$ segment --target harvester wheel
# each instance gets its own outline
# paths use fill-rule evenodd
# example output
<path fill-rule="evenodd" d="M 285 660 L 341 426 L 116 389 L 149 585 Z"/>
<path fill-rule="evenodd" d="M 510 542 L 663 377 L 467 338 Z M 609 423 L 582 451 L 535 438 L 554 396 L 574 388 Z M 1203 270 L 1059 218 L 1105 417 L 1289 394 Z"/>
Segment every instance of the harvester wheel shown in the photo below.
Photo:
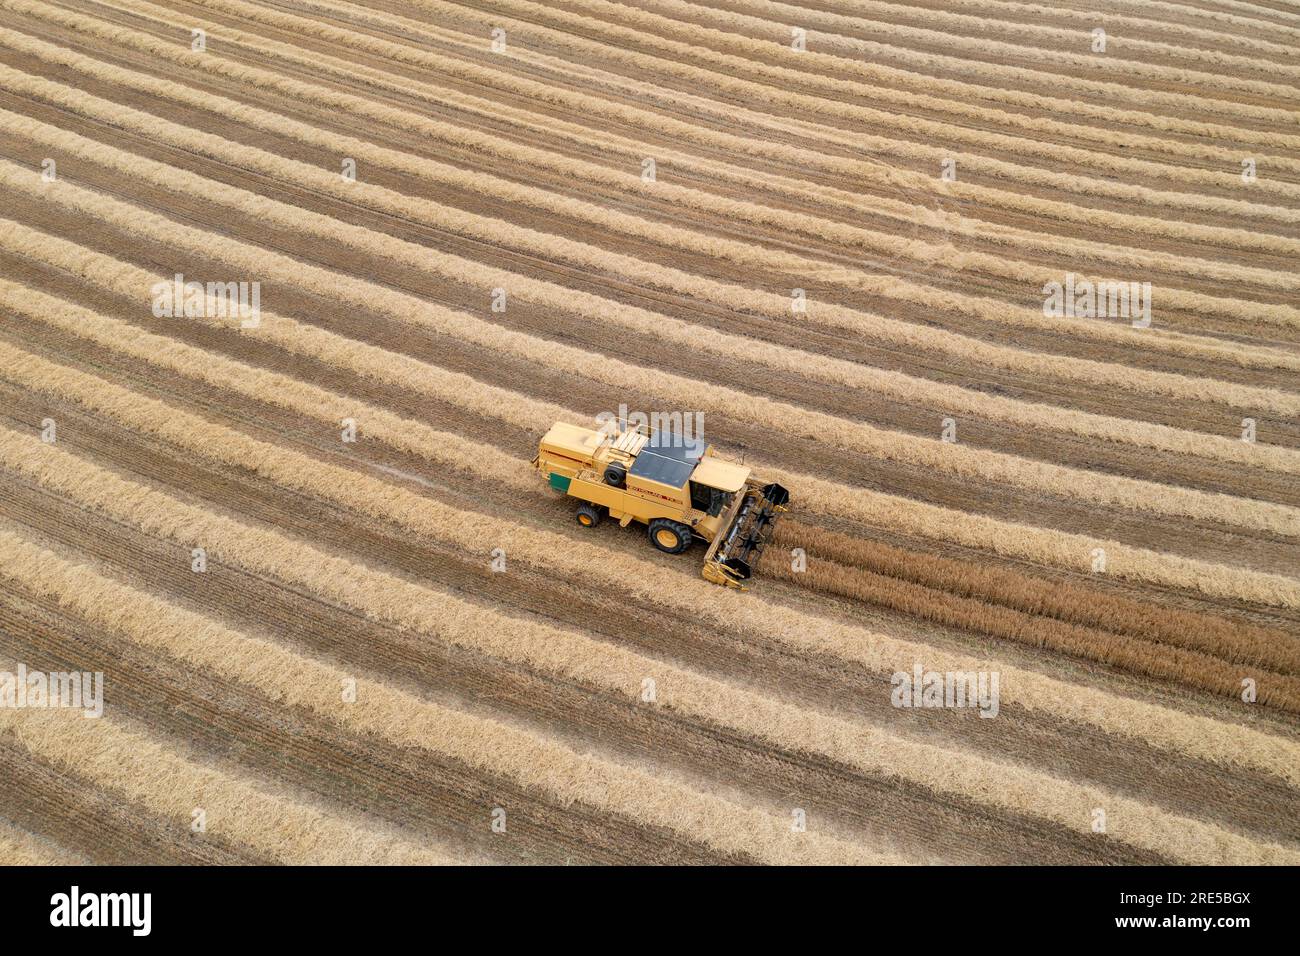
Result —
<path fill-rule="evenodd" d="M 593 527 L 599 523 L 601 516 L 600 512 L 595 506 L 585 503 L 579 506 L 577 510 L 576 519 L 581 526 L 586 527 Z"/>
<path fill-rule="evenodd" d="M 604 483 L 613 487 L 620 488 L 625 487 L 626 475 L 626 469 L 624 465 L 618 462 L 612 462 L 606 468 L 603 474 Z"/>
<path fill-rule="evenodd" d="M 688 549 L 693 539 L 693 534 L 688 526 L 663 518 L 659 518 L 651 521 L 648 528 L 648 534 L 651 542 L 657 549 L 670 554 L 679 554 Z"/>

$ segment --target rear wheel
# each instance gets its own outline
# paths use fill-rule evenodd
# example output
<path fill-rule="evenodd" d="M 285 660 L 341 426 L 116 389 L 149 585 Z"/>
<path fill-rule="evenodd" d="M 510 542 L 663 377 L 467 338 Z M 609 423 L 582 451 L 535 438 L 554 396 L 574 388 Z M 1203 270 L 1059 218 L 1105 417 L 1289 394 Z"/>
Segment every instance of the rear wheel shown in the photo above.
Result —
<path fill-rule="evenodd" d="M 601 514 L 599 509 L 589 503 L 584 503 L 577 508 L 576 519 L 581 526 L 585 527 L 593 527 L 600 522 Z"/>
<path fill-rule="evenodd" d="M 668 554 L 679 554 L 688 549 L 693 539 L 693 534 L 688 526 L 663 518 L 651 520 L 648 527 L 648 535 L 652 544 L 658 549 Z"/>

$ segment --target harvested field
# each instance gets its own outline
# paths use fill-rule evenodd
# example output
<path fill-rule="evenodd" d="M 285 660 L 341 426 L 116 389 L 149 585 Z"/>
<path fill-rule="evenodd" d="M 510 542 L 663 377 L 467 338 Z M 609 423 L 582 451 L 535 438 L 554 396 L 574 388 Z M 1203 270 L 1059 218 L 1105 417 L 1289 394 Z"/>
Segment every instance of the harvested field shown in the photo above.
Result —
<path fill-rule="evenodd" d="M 0 0 L 0 717 L 0 860 L 17 863 L 713 864 L 1300 864 L 1300 17 L 1240 2 L 1104 2 L 1107 46 L 1096 50 L 1091 12 L 1013 0 L 630 0 Z M 699 416 L 716 453 L 790 489 L 792 501 L 743 593 L 701 579 L 702 544 L 677 557 L 652 549 L 641 525 L 585 527 L 530 463 L 553 422 L 590 426 L 617 409 Z M 6 679 L 18 674 L 87 676 L 75 709 L 6 695 Z"/>

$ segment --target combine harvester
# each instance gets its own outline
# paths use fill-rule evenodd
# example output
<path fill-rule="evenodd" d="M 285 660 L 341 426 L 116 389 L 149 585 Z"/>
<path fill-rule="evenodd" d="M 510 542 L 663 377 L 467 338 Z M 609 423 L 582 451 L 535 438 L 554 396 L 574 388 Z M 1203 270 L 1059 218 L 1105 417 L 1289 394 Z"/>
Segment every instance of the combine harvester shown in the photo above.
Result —
<path fill-rule="evenodd" d="M 580 499 L 576 520 L 585 527 L 594 527 L 606 513 L 625 528 L 633 519 L 647 525 L 650 542 L 669 555 L 685 552 L 697 537 L 709 543 L 701 574 L 709 581 L 743 590 L 780 514 L 786 510 L 790 493 L 778 483 L 763 484 L 751 477 L 751 469 L 714 456 L 711 446 L 670 431 L 655 431 L 644 425 L 612 433 L 557 422 L 542 439 L 533 464 L 557 491 Z"/>

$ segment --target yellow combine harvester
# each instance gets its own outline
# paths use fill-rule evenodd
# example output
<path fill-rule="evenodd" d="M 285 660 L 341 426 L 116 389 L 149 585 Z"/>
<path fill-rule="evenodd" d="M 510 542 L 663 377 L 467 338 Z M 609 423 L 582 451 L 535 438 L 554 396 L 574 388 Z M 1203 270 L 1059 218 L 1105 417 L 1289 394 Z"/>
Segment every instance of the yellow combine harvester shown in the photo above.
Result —
<path fill-rule="evenodd" d="M 587 528 L 596 525 L 605 513 L 625 528 L 633 519 L 647 525 L 651 544 L 669 554 L 683 553 L 697 537 L 709 543 L 702 572 L 707 581 L 743 589 L 780 513 L 785 512 L 790 493 L 778 483 L 763 484 L 751 477 L 750 469 L 715 456 L 707 444 L 666 431 L 653 431 L 644 425 L 615 434 L 557 422 L 542 439 L 533 465 L 548 478 L 553 489 L 580 499 L 576 520 Z"/>

